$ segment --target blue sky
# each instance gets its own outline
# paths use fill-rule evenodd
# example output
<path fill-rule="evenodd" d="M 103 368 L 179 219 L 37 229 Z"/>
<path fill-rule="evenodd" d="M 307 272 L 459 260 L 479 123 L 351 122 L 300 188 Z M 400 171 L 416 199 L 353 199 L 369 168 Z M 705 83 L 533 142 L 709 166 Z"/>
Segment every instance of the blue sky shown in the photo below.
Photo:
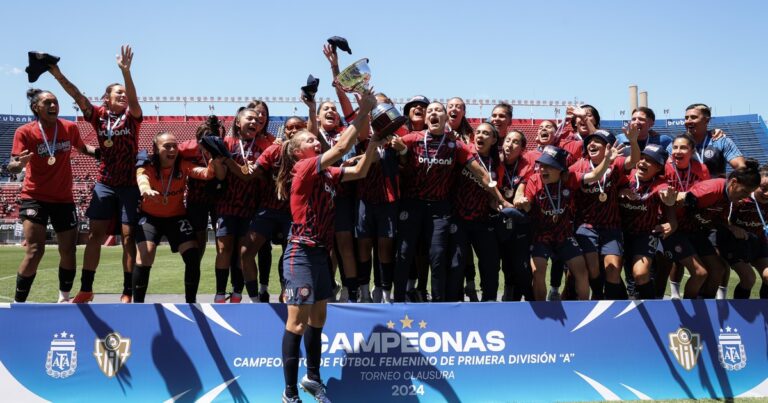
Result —
<path fill-rule="evenodd" d="M 89 96 L 100 95 L 107 84 L 122 79 L 113 59 L 124 42 L 135 48 L 133 75 L 140 96 L 295 96 L 309 73 L 321 78 L 320 96 L 332 96 L 329 67 L 321 51 L 325 39 L 336 34 L 348 38 L 354 55 L 340 53 L 342 67 L 362 57 L 370 57 L 375 88 L 399 99 L 420 93 L 432 97 L 580 100 L 596 105 L 605 119 L 620 118 L 618 111 L 628 108 L 627 85 L 634 84 L 649 92 L 649 105 L 663 118 L 663 109 L 671 109 L 670 117 L 682 116 L 686 105 L 701 101 L 714 107 L 716 115 L 755 113 L 768 117 L 766 54 L 768 1 L 721 2 L 711 1 L 516 1 L 326 2 L 272 1 L 263 2 L 143 1 L 119 2 L 43 1 L 32 3 L 16 1 L 4 3 L 0 47 L 0 113 L 28 114 L 24 93 L 29 86 L 24 71 L 27 50 L 43 50 L 62 57 L 61 70 Z M 62 114 L 72 115 L 71 100 L 47 73 L 33 85 L 54 91 L 64 103 Z M 270 104 L 272 115 L 293 114 L 295 104 Z M 182 105 L 161 104 L 160 114 L 182 114 Z M 208 114 L 208 104 L 188 105 L 188 114 Z M 216 114 L 231 114 L 236 107 L 232 104 L 216 104 Z M 470 116 L 488 116 L 490 107 L 470 109 Z M 537 117 L 552 116 L 552 108 L 534 108 Z M 515 117 L 530 117 L 530 108 L 516 108 Z M 145 113 L 154 115 L 154 104 L 146 104 Z"/>

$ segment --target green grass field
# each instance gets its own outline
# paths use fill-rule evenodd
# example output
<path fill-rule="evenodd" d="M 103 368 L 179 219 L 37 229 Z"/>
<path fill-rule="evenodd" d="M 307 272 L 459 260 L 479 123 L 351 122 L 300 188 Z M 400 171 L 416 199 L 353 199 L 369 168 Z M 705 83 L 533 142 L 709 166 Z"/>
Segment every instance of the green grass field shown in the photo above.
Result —
<path fill-rule="evenodd" d="M 184 267 L 180 255 L 171 253 L 168 245 L 161 245 L 158 250 L 151 274 L 148 294 L 183 294 L 183 277 Z M 58 253 L 55 246 L 49 245 L 38 270 L 28 301 L 33 302 L 55 302 L 58 294 Z M 122 248 L 118 247 L 102 247 L 101 262 L 95 277 L 94 288 L 95 293 L 107 293 L 118 294 L 122 292 L 123 277 L 121 264 Z M 16 272 L 25 250 L 19 246 L 0 246 L 0 302 L 11 302 L 14 294 Z M 198 294 L 215 294 L 214 262 L 215 252 L 213 245 L 208 245 L 201 267 L 201 281 Z M 280 292 L 277 268 L 277 263 L 281 249 L 278 245 L 272 249 L 273 262 L 270 274 L 269 294 L 274 295 Z M 73 295 L 79 289 L 80 269 L 84 246 L 78 246 L 78 272 L 73 289 Z M 739 278 L 732 272 L 729 284 L 729 298 Z M 758 298 L 760 279 L 752 290 L 752 298 Z M 503 273 L 500 272 L 500 287 L 503 287 Z M 500 289 L 499 296 L 504 292 Z M 476 280 L 479 285 L 479 275 Z"/>

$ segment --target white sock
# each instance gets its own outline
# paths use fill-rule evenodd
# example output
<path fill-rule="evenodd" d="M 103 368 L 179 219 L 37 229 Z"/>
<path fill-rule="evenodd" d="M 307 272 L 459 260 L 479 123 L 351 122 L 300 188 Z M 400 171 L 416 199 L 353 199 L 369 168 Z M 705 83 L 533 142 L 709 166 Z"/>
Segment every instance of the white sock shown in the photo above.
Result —
<path fill-rule="evenodd" d="M 678 282 L 674 282 L 670 281 L 670 290 L 671 298 L 674 299 L 680 299 L 680 283 Z"/>
<path fill-rule="evenodd" d="M 252 304 L 253 303 L 259 303 L 259 297 L 257 296 L 253 297 L 249 297 Z"/>
<path fill-rule="evenodd" d="M 70 292 L 68 291 L 63 291 L 59 290 L 59 301 L 65 301 L 69 299 L 69 296 Z"/>
<path fill-rule="evenodd" d="M 391 290 L 382 290 L 382 303 L 390 303 L 391 301 Z"/>
<path fill-rule="evenodd" d="M 716 300 L 725 300 L 727 297 L 727 287 L 721 286 L 719 286 L 715 297 Z"/>
<path fill-rule="evenodd" d="M 416 285 L 417 280 L 415 279 L 409 279 L 407 285 L 407 291 L 410 291 L 414 289 Z"/>

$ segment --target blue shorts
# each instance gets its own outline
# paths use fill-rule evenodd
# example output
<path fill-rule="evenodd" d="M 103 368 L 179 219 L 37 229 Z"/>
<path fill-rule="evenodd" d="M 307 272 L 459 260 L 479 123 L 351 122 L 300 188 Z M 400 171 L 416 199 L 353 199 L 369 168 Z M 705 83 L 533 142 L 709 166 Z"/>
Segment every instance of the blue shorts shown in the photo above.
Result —
<path fill-rule="evenodd" d="M 239 238 L 246 235 L 250 224 L 249 220 L 244 218 L 230 215 L 218 217 L 216 228 L 216 237 L 233 236 Z"/>
<path fill-rule="evenodd" d="M 696 254 L 696 251 L 689 240 L 689 234 L 687 233 L 675 232 L 667 238 L 662 240 L 661 242 L 665 256 L 670 259 L 678 261 L 688 258 Z"/>
<path fill-rule="evenodd" d="M 576 231 L 576 238 L 580 247 L 584 254 L 591 253 L 597 253 L 602 256 L 609 255 L 623 256 L 623 235 L 621 230 L 617 229 L 603 229 L 590 227 L 583 223 Z"/>
<path fill-rule="evenodd" d="M 250 224 L 250 230 L 262 236 L 270 242 L 282 243 L 287 239 L 291 224 L 292 218 L 290 212 L 264 208 L 258 210 Z"/>
<path fill-rule="evenodd" d="M 136 225 L 138 218 L 138 210 L 140 194 L 137 186 L 113 187 L 97 182 L 93 188 L 91 201 L 86 213 L 87 217 L 92 220 L 110 220 L 119 212 L 121 224 Z"/>
<path fill-rule="evenodd" d="M 395 203 L 383 203 L 375 204 L 367 203 L 362 200 L 358 200 L 357 216 L 355 232 L 357 238 L 394 238 L 395 232 L 395 220 L 397 216 L 397 207 Z"/>
<path fill-rule="evenodd" d="M 186 216 L 164 217 L 156 217 L 142 213 L 139 219 L 137 231 L 135 231 L 135 239 L 137 244 L 143 242 L 151 242 L 156 245 L 160 243 L 162 236 L 166 237 L 173 253 L 177 253 L 180 245 L 187 242 L 196 240 L 193 228 Z"/>
<path fill-rule="evenodd" d="M 216 224 L 217 220 L 216 207 L 215 203 L 210 204 L 200 203 L 195 203 L 191 204 L 188 204 L 186 209 L 188 218 L 195 232 L 206 231 L 209 223 L 209 218 L 212 225 Z"/>
<path fill-rule="evenodd" d="M 653 234 L 627 234 L 624 238 L 624 245 L 625 249 L 624 254 L 628 261 L 634 258 L 634 256 L 643 256 L 653 258 L 656 254 L 660 241 L 659 237 Z"/>
<path fill-rule="evenodd" d="M 329 299 L 332 294 L 330 267 L 330 256 L 328 250 L 323 247 L 313 247 L 297 243 L 289 242 L 284 254 L 283 270 L 287 300 L 288 305 L 310 305 L 316 302 Z"/>
<path fill-rule="evenodd" d="M 749 239 L 745 240 L 736 239 L 730 230 L 726 229 L 721 229 L 712 233 L 709 240 L 713 241 L 718 250 L 721 257 L 730 265 L 732 265 L 743 262 L 750 262 L 751 248 L 752 244 Z"/>
<path fill-rule="evenodd" d="M 545 242 L 534 242 L 531 246 L 531 256 L 554 260 L 558 260 L 566 262 L 576 257 L 583 255 L 583 253 L 579 246 L 579 244 L 575 237 L 568 237 L 560 242 L 555 241 Z"/>
<path fill-rule="evenodd" d="M 334 228 L 335 232 L 353 232 L 355 229 L 355 202 L 353 197 L 338 197 L 334 199 L 335 211 L 335 217 Z"/>

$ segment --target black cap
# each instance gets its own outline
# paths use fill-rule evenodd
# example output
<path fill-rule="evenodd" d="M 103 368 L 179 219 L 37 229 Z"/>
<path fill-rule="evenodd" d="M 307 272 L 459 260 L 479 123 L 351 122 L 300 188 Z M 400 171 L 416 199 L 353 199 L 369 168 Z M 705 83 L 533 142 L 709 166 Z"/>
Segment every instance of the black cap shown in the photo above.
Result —
<path fill-rule="evenodd" d="M 29 65 L 25 70 L 28 75 L 28 81 L 31 83 L 35 82 L 44 72 L 48 71 L 50 65 L 57 64 L 61 57 L 54 56 L 46 53 L 31 51 L 28 54 Z"/>
<path fill-rule="evenodd" d="M 599 138 L 603 140 L 607 144 L 613 145 L 616 141 L 616 137 L 608 131 L 600 129 L 591 134 L 587 135 L 583 140 L 585 150 L 587 145 L 591 140 L 595 138 Z"/>
<path fill-rule="evenodd" d="M 430 101 L 427 97 L 420 95 L 419 95 L 412 97 L 405 105 L 403 110 L 404 112 L 404 116 L 408 117 L 410 109 L 417 104 L 423 104 L 425 107 L 429 105 Z"/>
<path fill-rule="evenodd" d="M 536 162 L 545 165 L 551 166 L 563 171 L 567 169 L 567 161 L 568 153 L 563 149 L 552 145 L 548 145 L 544 147 L 544 148 L 540 157 L 537 158 Z"/>
<path fill-rule="evenodd" d="M 333 36 L 333 37 L 327 39 L 327 42 L 332 45 L 334 51 L 338 48 L 350 54 L 352 54 L 351 50 L 346 39 L 342 37 L 337 36 Z"/>
<path fill-rule="evenodd" d="M 641 154 L 648 156 L 652 160 L 658 164 L 664 166 L 668 157 L 668 153 L 665 148 L 660 145 L 656 144 L 647 144 Z"/>
<path fill-rule="evenodd" d="M 319 79 L 314 77 L 310 74 L 307 79 L 307 84 L 301 87 L 302 95 L 306 97 L 310 100 L 314 100 L 314 97 L 318 90 L 319 83 Z"/>

